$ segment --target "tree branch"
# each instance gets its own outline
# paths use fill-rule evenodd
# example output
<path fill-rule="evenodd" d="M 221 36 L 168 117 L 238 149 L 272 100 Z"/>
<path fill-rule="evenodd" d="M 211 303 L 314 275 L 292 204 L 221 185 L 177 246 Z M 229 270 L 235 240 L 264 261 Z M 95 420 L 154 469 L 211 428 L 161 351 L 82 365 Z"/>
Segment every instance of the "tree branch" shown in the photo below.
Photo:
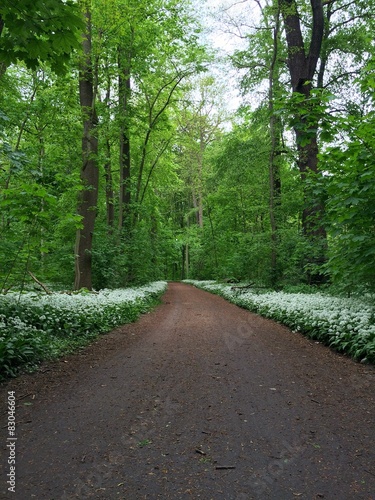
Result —
<path fill-rule="evenodd" d="M 356 75 L 360 72 L 359 68 L 358 70 L 345 72 L 346 73 L 342 73 L 333 78 L 324 85 L 323 88 L 328 88 L 334 83 L 336 83 L 341 79 L 347 76 Z"/>
<path fill-rule="evenodd" d="M 35 282 L 48 294 L 52 294 L 52 292 L 42 283 L 41 283 L 31 271 L 28 271 L 28 273 Z"/>
<path fill-rule="evenodd" d="M 324 32 L 324 15 L 323 8 L 321 0 L 311 0 L 311 4 L 313 16 L 313 22 L 312 37 L 309 50 L 309 54 L 308 59 L 309 59 L 308 68 L 308 78 L 310 81 L 313 77 L 321 51 L 322 43 Z"/>

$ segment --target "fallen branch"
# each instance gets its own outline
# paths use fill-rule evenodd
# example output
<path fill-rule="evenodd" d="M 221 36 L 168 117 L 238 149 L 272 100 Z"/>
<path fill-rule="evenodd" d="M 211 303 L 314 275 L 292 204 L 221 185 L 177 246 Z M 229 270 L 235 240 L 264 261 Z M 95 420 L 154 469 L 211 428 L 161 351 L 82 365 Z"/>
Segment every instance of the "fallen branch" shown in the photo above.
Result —
<path fill-rule="evenodd" d="M 242 286 L 233 286 L 232 285 L 231 290 L 238 290 L 255 289 L 266 289 L 270 288 L 266 286 L 257 285 L 253 283 L 250 284 Z"/>
<path fill-rule="evenodd" d="M 231 290 L 239 289 L 238 290 L 244 289 L 255 288 L 259 288 L 261 287 L 256 287 L 255 284 L 252 283 L 247 285 L 241 286 L 233 286 L 232 285 Z"/>
<path fill-rule="evenodd" d="M 28 271 L 28 273 L 35 282 L 48 294 L 52 294 L 52 292 L 42 283 L 35 277 L 31 271 Z"/>

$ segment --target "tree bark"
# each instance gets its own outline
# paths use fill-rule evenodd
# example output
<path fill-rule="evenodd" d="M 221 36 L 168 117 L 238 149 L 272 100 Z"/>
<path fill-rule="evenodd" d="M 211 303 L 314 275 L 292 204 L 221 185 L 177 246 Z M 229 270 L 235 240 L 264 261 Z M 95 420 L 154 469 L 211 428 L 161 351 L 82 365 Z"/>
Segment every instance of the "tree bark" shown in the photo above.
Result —
<path fill-rule="evenodd" d="M 107 137 L 106 142 L 106 161 L 104 165 L 105 175 L 106 207 L 107 221 L 108 231 L 110 235 L 113 232 L 114 222 L 114 195 L 112 174 L 111 161 L 111 148 L 109 139 Z"/>
<path fill-rule="evenodd" d="M 118 60 L 119 84 L 119 108 L 121 116 L 120 141 L 120 155 L 119 159 L 120 169 L 120 181 L 119 204 L 119 229 L 121 230 L 124 226 L 130 207 L 131 200 L 130 187 L 131 175 L 130 136 L 128 124 L 128 104 L 131 91 L 130 64 L 131 56 L 123 54 L 123 49 L 119 48 Z"/>
<path fill-rule="evenodd" d="M 92 289 L 92 244 L 97 208 L 99 175 L 97 163 L 98 141 L 96 134 L 97 120 L 95 101 L 96 97 L 94 82 L 94 70 L 92 62 L 91 37 L 91 16 L 90 9 L 87 5 L 84 14 L 87 28 L 83 38 L 83 58 L 80 65 L 79 80 L 79 87 L 80 103 L 83 117 L 82 160 L 81 178 L 83 185 L 79 200 L 78 213 L 82 219 L 82 228 L 77 230 L 75 252 L 75 282 L 74 286 L 76 290 L 83 288 Z"/>
<path fill-rule="evenodd" d="M 301 112 L 297 111 L 294 118 L 296 123 L 295 130 L 298 154 L 298 165 L 304 187 L 305 206 L 302 218 L 303 232 L 315 247 L 319 245 L 324 249 L 326 238 L 326 232 L 322 222 L 324 207 L 312 199 L 311 193 L 306 182 L 308 175 L 319 173 L 318 154 L 319 150 L 317 131 L 319 126 L 318 119 L 313 118 L 313 108 L 311 108 L 312 113 L 306 111 L 312 106 L 311 101 L 312 81 L 316 71 L 324 35 L 324 13 L 322 0 L 310 0 L 312 17 L 311 40 L 307 51 L 302 32 L 300 18 L 295 0 L 278 0 L 284 23 L 288 50 L 288 63 L 293 93 L 304 96 L 303 102 L 300 107 Z M 319 264 L 324 262 L 324 256 L 322 252 L 318 258 L 314 257 L 311 264 Z M 318 273 L 314 276 L 309 276 L 310 281 L 320 282 L 324 278 Z"/>
<path fill-rule="evenodd" d="M 279 163 L 280 159 L 281 142 L 280 138 L 281 130 L 280 118 L 274 112 L 275 85 L 278 81 L 277 68 L 277 63 L 279 48 L 280 24 L 280 12 L 279 8 L 275 14 L 275 22 L 273 30 L 273 53 L 269 71 L 269 122 L 271 147 L 269 159 L 269 175 L 270 197 L 269 205 L 270 213 L 271 237 L 271 285 L 275 287 L 279 277 L 278 272 L 277 252 L 278 242 L 277 231 L 278 233 L 277 214 L 281 201 L 281 184 L 280 167 Z"/>
<path fill-rule="evenodd" d="M 112 234 L 114 226 L 114 195 L 112 171 L 112 156 L 111 152 L 110 129 L 109 122 L 107 122 L 105 133 L 105 149 L 106 157 L 104 165 L 105 177 L 106 208 L 106 217 L 108 229 L 108 234 Z M 112 81 L 109 72 L 109 65 L 107 61 L 106 68 L 106 75 L 107 79 L 106 86 L 106 93 L 104 101 L 107 109 L 108 116 L 110 116 L 111 112 L 110 106 Z"/>
<path fill-rule="evenodd" d="M 202 230 L 204 225 L 203 218 L 203 170 L 204 156 L 207 144 L 206 144 L 204 135 L 204 131 L 201 127 L 199 135 L 199 142 L 198 167 L 198 225 Z"/>

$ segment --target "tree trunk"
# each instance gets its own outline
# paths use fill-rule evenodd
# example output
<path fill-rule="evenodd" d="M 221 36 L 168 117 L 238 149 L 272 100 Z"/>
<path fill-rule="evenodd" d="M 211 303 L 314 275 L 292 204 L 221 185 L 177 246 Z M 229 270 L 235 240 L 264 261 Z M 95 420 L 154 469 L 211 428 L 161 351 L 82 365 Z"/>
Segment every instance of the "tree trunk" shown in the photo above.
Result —
<path fill-rule="evenodd" d="M 329 39 L 331 26 L 330 27 L 331 19 L 333 12 L 333 2 L 327 3 L 326 10 L 324 28 L 321 53 L 317 81 L 317 88 L 323 88 L 324 84 L 324 77 L 327 64 L 328 60 L 328 53 L 329 55 L 327 43 Z"/>
<path fill-rule="evenodd" d="M 99 175 L 97 163 L 98 143 L 96 134 L 97 118 L 95 104 L 96 99 L 93 74 L 93 66 L 91 56 L 91 14 L 88 6 L 85 12 L 87 30 L 83 37 L 83 59 L 80 65 L 79 80 L 79 89 L 80 101 L 83 117 L 82 160 L 81 178 L 83 185 L 79 201 L 78 212 L 82 219 L 82 228 L 77 230 L 75 253 L 75 282 L 74 286 L 76 290 L 83 288 L 92 289 L 92 244 L 97 208 Z"/>
<path fill-rule="evenodd" d="M 189 279 L 189 243 L 186 243 L 183 247 L 183 270 L 182 274 L 183 278 L 181 279 Z"/>
<path fill-rule="evenodd" d="M 120 47 L 119 49 L 118 61 L 119 83 L 119 108 L 121 116 L 120 141 L 120 156 L 119 160 L 120 168 L 120 181 L 119 204 L 119 230 L 123 228 L 130 206 L 131 201 L 130 188 L 131 173 L 130 166 L 131 161 L 130 154 L 130 136 L 128 124 L 128 104 L 131 91 L 130 66 L 130 55 L 124 56 Z"/>
<path fill-rule="evenodd" d="M 278 241 L 277 233 L 278 229 L 277 220 L 277 212 L 281 202 L 281 184 L 280 167 L 279 163 L 280 159 L 281 142 L 280 138 L 281 130 L 280 118 L 274 113 L 274 88 L 278 81 L 277 66 L 280 25 L 280 11 L 275 12 L 275 24 L 273 30 L 273 53 L 269 73 L 269 122 L 271 147 L 269 161 L 269 175 L 270 197 L 269 205 L 270 213 L 271 237 L 271 270 L 270 275 L 272 287 L 276 285 L 279 278 L 278 273 L 277 251 Z"/>
<path fill-rule="evenodd" d="M 304 99 L 299 108 L 302 112 L 296 111 L 294 119 L 296 124 L 294 128 L 296 136 L 298 155 L 298 165 L 304 187 L 305 206 L 302 219 L 303 231 L 311 243 L 312 248 L 320 250 L 320 254 L 312 255 L 309 264 L 316 265 L 321 265 L 325 261 L 324 252 L 326 245 L 326 232 L 322 222 L 324 207 L 314 199 L 306 181 L 310 174 L 315 174 L 319 173 L 317 131 L 319 126 L 318 119 L 313 118 L 314 113 L 305 112 L 313 105 L 309 101 L 311 97 L 312 83 L 316 70 L 321 51 L 324 34 L 324 13 L 322 0 L 310 0 L 312 16 L 312 24 L 309 49 L 306 51 L 301 27 L 300 18 L 295 0 L 279 0 L 279 5 L 283 18 L 288 49 L 288 64 L 293 94 L 303 95 Z M 308 277 L 310 282 L 322 282 L 324 278 L 319 271 L 311 271 Z"/>
<path fill-rule="evenodd" d="M 200 133 L 199 146 L 198 169 L 198 224 L 201 229 L 203 229 L 203 171 L 203 167 L 204 157 L 206 146 L 203 131 L 201 128 Z"/>
<path fill-rule="evenodd" d="M 199 197 L 199 193 L 197 197 L 197 195 L 194 189 L 193 187 L 192 192 L 192 197 L 193 207 L 195 211 L 195 220 L 197 225 L 201 227 L 200 224 L 200 214 Z"/>
<path fill-rule="evenodd" d="M 104 165 L 105 175 L 106 206 L 107 222 L 108 230 L 109 234 L 112 233 L 114 225 L 114 197 L 113 184 L 111 162 L 111 151 L 110 142 L 107 137 L 106 144 L 106 161 Z"/>
<path fill-rule="evenodd" d="M 109 118 L 105 130 L 105 161 L 104 165 L 105 177 L 106 209 L 106 217 L 108 229 L 108 234 L 112 234 L 114 226 L 114 192 L 113 187 L 112 164 L 111 146 L 110 135 L 111 135 L 110 131 Z M 112 83 L 109 71 L 109 64 L 107 61 L 106 68 L 106 93 L 104 101 L 107 109 L 108 118 L 111 114 L 110 104 L 111 100 L 111 91 Z"/>
<path fill-rule="evenodd" d="M 301 178 L 304 184 L 304 190 L 305 206 L 302 216 L 302 226 L 305 235 L 313 241 L 321 238 L 326 239 L 326 231 L 321 221 L 324 214 L 324 208 L 322 204 L 318 203 L 312 203 L 311 201 L 314 197 L 310 191 L 310 189 L 306 183 L 306 179 L 312 173 L 316 175 L 319 171 L 318 156 L 319 150 L 317 133 L 318 123 L 312 124 L 310 119 L 308 124 L 305 116 L 299 116 L 299 126 L 295 128 L 295 132 L 297 144 L 298 156 L 298 166 L 301 174 Z M 309 85 L 306 85 L 306 100 L 310 94 Z"/>

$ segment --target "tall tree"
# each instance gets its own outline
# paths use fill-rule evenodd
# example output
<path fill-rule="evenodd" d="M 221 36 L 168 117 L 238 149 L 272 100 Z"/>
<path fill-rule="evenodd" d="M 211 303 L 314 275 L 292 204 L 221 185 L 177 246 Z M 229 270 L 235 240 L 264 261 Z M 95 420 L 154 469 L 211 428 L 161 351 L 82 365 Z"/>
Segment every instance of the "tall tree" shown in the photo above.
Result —
<path fill-rule="evenodd" d="M 322 0 L 311 0 L 311 30 L 309 34 L 309 43 L 305 39 L 302 31 L 300 15 L 295 0 L 279 0 L 280 8 L 284 22 L 288 53 L 288 65 L 293 93 L 302 97 L 295 109 L 294 126 L 296 137 L 298 153 L 298 166 L 304 183 L 309 173 L 318 173 L 318 123 L 314 116 L 314 110 L 310 101 L 314 78 L 321 51 L 325 23 Z M 323 207 L 319 204 L 311 205 L 309 193 L 306 193 L 306 207 L 303 214 L 303 229 L 308 236 L 325 238 L 326 234 L 322 223 Z"/>
<path fill-rule="evenodd" d="M 269 118 L 270 140 L 269 170 L 270 190 L 270 212 L 271 234 L 271 284 L 275 287 L 279 279 L 278 258 L 278 213 L 281 203 L 281 189 L 280 158 L 282 147 L 282 127 L 280 118 L 275 112 L 274 105 L 276 98 L 277 91 L 280 86 L 280 71 L 278 62 L 279 54 L 280 30 L 280 10 L 275 8 L 273 20 L 272 33 L 272 56 L 269 67 L 268 86 L 268 100 Z"/>
<path fill-rule="evenodd" d="M 92 246 L 95 223 L 97 212 L 97 205 L 99 181 L 98 161 L 97 157 L 98 153 L 97 122 L 96 104 L 97 80 L 96 76 L 97 68 L 93 65 L 92 40 L 91 1 L 85 0 L 83 4 L 86 23 L 86 30 L 82 39 L 83 55 L 80 65 L 79 84 L 80 103 L 82 108 L 83 124 L 82 149 L 82 162 L 81 177 L 83 184 L 78 207 L 78 212 L 82 219 L 82 227 L 77 230 L 75 252 L 75 289 L 85 288 L 92 289 Z"/>
<path fill-rule="evenodd" d="M 366 57 L 367 40 L 365 27 L 371 16 L 371 7 L 368 2 L 347 2 L 340 0 L 325 1 L 321 0 L 310 0 L 309 7 L 303 2 L 298 6 L 296 0 L 279 0 L 279 5 L 283 16 L 288 54 L 288 65 L 293 95 L 293 121 L 298 153 L 298 165 L 305 188 L 305 208 L 303 214 L 303 230 L 314 247 L 321 250 L 309 260 L 311 265 L 310 280 L 320 281 L 324 279 L 318 267 L 324 262 L 327 245 L 324 223 L 324 203 L 314 195 L 314 186 L 320 171 L 318 135 L 322 125 L 325 126 L 325 104 L 322 100 L 322 90 L 333 88 L 341 94 L 353 89 L 355 75 Z M 342 109 L 353 106 L 353 100 L 346 95 L 339 105 Z M 318 268 L 314 271 L 315 264 Z"/>
<path fill-rule="evenodd" d="M 131 71 L 132 47 L 123 47 L 121 43 L 118 50 L 118 73 L 119 77 L 118 81 L 119 95 L 120 131 L 120 139 L 119 146 L 120 152 L 119 157 L 120 179 L 119 202 L 119 229 L 123 229 L 126 218 L 130 221 L 129 214 L 131 202 L 131 168 L 130 131 L 129 102 L 131 94 Z"/>
<path fill-rule="evenodd" d="M 280 276 L 278 263 L 279 241 L 278 235 L 280 222 L 281 188 L 281 167 L 284 160 L 283 156 L 286 151 L 283 141 L 283 124 L 280 114 L 277 110 L 277 103 L 285 94 L 284 84 L 282 83 L 283 69 L 282 61 L 285 56 L 285 50 L 281 42 L 281 17 L 280 8 L 277 1 L 274 0 L 263 5 L 261 2 L 257 2 L 260 9 L 260 24 L 247 35 L 248 45 L 246 49 L 235 52 L 231 58 L 236 67 L 247 71 L 243 75 L 241 83 L 244 94 L 256 90 L 260 85 L 267 90 L 258 106 L 259 112 L 264 114 L 261 108 L 268 109 L 269 160 L 268 164 L 269 180 L 269 214 L 271 229 L 271 239 L 270 244 L 271 248 L 270 269 L 271 283 L 275 286 Z"/>
<path fill-rule="evenodd" d="M 180 160 L 181 166 L 181 174 L 185 178 L 190 191 L 197 224 L 202 230 L 204 225 L 203 208 L 204 204 L 205 164 L 205 154 L 208 146 L 220 137 L 221 127 L 228 117 L 228 113 L 224 109 L 222 105 L 224 98 L 224 90 L 219 87 L 212 76 L 204 76 L 192 80 L 191 89 L 186 98 L 185 104 L 178 114 L 178 118 L 180 137 L 181 156 Z"/>
<path fill-rule="evenodd" d="M 42 280 L 55 280 L 60 271 L 63 275 L 61 281 L 70 287 L 74 272 L 72 246 L 76 225 L 76 198 L 79 176 L 75 168 L 80 149 L 77 137 L 80 133 L 79 110 L 77 103 L 77 82 L 68 77 L 60 77 L 58 82 L 49 69 L 33 71 L 11 65 L 1 82 L 0 107 L 6 119 L 0 126 L 0 158 L 1 163 L 0 188 L 1 219 L 0 226 L 0 255 L 10 254 L 4 259 L 0 257 L 1 276 L 5 271 L 9 276 L 7 287 L 18 279 L 18 285 L 31 272 Z"/>
<path fill-rule="evenodd" d="M 147 2 L 131 0 L 98 0 L 93 11 L 93 50 L 98 62 L 98 96 L 104 97 L 98 108 L 99 118 L 99 168 L 104 167 L 107 197 L 105 203 L 108 221 L 112 221 L 114 215 L 118 217 L 118 231 L 107 230 L 106 234 L 113 235 L 111 253 L 114 262 L 121 262 L 122 280 L 138 279 L 136 267 L 140 265 L 140 247 L 146 252 L 143 228 L 149 225 L 152 235 L 156 235 L 157 219 L 151 201 L 155 202 L 153 191 L 172 166 L 169 151 L 175 131 L 175 126 L 171 117 L 177 110 L 178 101 L 182 96 L 182 88 L 188 76 L 200 69 L 205 52 L 199 44 L 195 28 L 187 9 L 187 3 L 180 0 L 154 0 Z M 94 251 L 94 267 L 96 257 L 103 251 L 98 248 L 105 246 L 97 241 Z M 114 191 L 120 194 L 112 204 Z M 99 215 L 103 205 L 99 199 Z M 153 237 L 152 245 L 157 240 Z"/>

